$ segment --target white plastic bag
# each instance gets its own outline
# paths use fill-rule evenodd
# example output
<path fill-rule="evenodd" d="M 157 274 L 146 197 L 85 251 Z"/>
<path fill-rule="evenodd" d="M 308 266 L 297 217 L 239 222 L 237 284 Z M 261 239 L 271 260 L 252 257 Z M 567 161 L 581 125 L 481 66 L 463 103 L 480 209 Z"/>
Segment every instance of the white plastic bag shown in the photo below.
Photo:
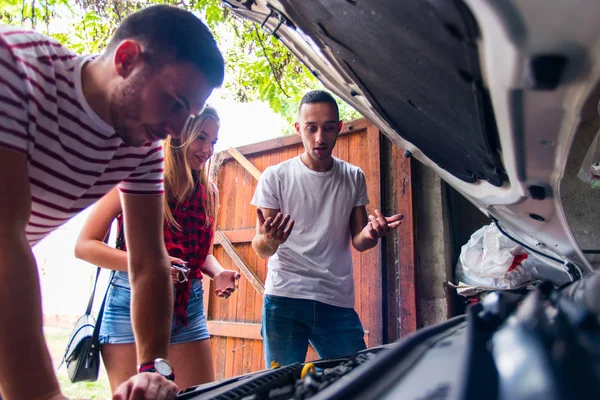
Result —
<path fill-rule="evenodd" d="M 459 282 L 463 282 L 469 285 L 501 289 L 509 289 L 518 287 L 532 280 L 537 271 L 536 265 L 540 262 L 523 248 L 502 234 L 495 225 L 491 224 L 483 227 L 476 231 L 462 248 L 456 269 L 456 276 Z"/>
<path fill-rule="evenodd" d="M 596 135 L 591 144 L 588 150 L 580 168 L 577 175 L 583 182 L 590 183 L 594 188 L 598 188 L 597 183 L 600 178 L 600 140 L 599 142 L 600 130 Z"/>

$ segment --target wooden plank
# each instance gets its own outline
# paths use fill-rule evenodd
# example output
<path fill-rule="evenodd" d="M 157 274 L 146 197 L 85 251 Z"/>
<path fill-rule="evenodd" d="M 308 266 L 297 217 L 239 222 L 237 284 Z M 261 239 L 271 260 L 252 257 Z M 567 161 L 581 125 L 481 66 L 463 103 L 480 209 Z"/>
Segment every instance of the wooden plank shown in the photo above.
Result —
<path fill-rule="evenodd" d="M 261 173 L 250 161 L 235 148 L 229 148 L 228 153 L 232 155 L 257 181 L 260 179 Z"/>
<path fill-rule="evenodd" d="M 234 368 L 234 359 L 235 339 L 231 337 L 226 337 L 228 338 L 223 337 L 226 341 L 226 350 L 225 359 L 226 357 L 225 366 L 225 370 L 224 374 L 225 378 L 229 378 L 234 376 L 233 372 Z"/>
<path fill-rule="evenodd" d="M 258 340 L 252 340 L 252 362 L 251 366 L 253 371 L 261 370 L 266 368 L 264 358 L 264 349 L 262 337 Z M 253 298 L 254 308 L 254 314 L 248 318 L 253 322 L 258 324 L 262 324 L 263 307 L 264 297 L 254 290 Z M 251 256 L 248 260 L 255 266 L 255 272 L 262 282 L 266 282 L 266 272 L 267 268 L 265 260 L 261 258 L 253 251 Z M 265 170 L 268 166 L 268 160 L 262 153 L 258 159 L 257 164 L 261 170 Z M 256 214 L 253 215 L 254 225 L 256 225 Z"/>
<path fill-rule="evenodd" d="M 299 135 L 295 134 L 291 135 L 287 135 L 280 137 L 253 144 L 242 146 L 236 148 L 242 155 L 247 156 L 253 154 L 261 153 L 277 149 L 282 149 L 286 147 L 301 144 L 301 139 Z M 368 123 L 366 119 L 362 118 L 357 120 L 346 122 L 343 125 L 339 136 L 347 135 L 366 129 Z M 222 160 L 224 162 L 234 158 L 228 151 L 221 154 Z"/>
<path fill-rule="evenodd" d="M 387 343 L 394 342 L 400 338 L 400 283 L 398 250 L 399 232 L 404 228 L 401 224 L 400 227 L 388 235 L 385 242 L 384 252 L 385 262 L 385 285 L 386 296 L 384 299 L 387 305 L 387 311 L 384 315 L 385 320 L 384 341 Z M 399 213 L 396 194 L 398 190 L 396 186 L 398 180 L 402 181 L 402 176 L 398 176 L 399 174 L 394 146 L 388 138 L 384 137 L 382 141 L 382 177 L 383 199 L 384 207 L 383 211 L 385 215 L 392 215 Z"/>
<path fill-rule="evenodd" d="M 219 380 L 225 378 L 226 362 L 226 350 L 227 338 L 223 337 L 217 337 L 217 352 L 215 352 L 216 362 L 214 363 L 216 367 L 216 380 Z"/>
<path fill-rule="evenodd" d="M 222 164 L 217 182 L 218 182 L 220 197 L 220 211 L 218 217 L 217 229 L 231 229 L 235 226 L 234 217 L 234 213 L 236 206 L 235 198 L 237 188 L 231 184 L 235 180 L 237 171 L 244 171 L 238 163 Z M 228 349 L 228 342 L 226 337 L 213 336 L 210 341 L 214 343 L 213 362 L 215 366 L 215 375 L 217 380 L 227 377 L 228 361 L 231 357 L 230 349 Z M 209 326 L 212 320 L 226 320 L 230 318 L 228 314 L 229 308 L 229 300 L 222 299 L 211 293 L 212 298 L 210 304 L 210 318 L 206 318 Z M 215 256 L 224 268 L 229 269 L 235 268 L 231 260 L 225 253 L 222 247 L 216 245 L 214 251 Z"/>
<path fill-rule="evenodd" d="M 247 243 L 251 242 L 256 233 L 256 228 L 243 228 L 239 229 L 229 230 L 220 231 L 228 238 L 229 242 L 234 243 Z M 217 245 L 221 245 L 220 239 L 215 236 L 213 244 Z"/>
<path fill-rule="evenodd" d="M 240 295 L 245 304 L 245 313 L 242 319 L 239 319 L 243 322 L 255 322 L 254 316 L 255 314 L 255 292 L 251 286 L 250 288 L 250 283 L 246 280 L 244 283 L 244 296 Z M 250 264 L 255 266 L 256 271 L 256 254 L 253 249 L 249 249 L 247 259 Z M 255 275 L 258 279 L 258 276 L 255 271 Z M 242 283 L 240 282 L 240 288 Z"/>
<path fill-rule="evenodd" d="M 237 198 L 237 188 L 230 183 L 234 182 L 240 174 L 244 174 L 244 170 L 238 162 L 223 165 L 224 173 L 224 180 L 222 184 L 227 187 L 229 193 L 227 198 L 223 199 L 226 204 L 227 211 L 224 216 L 224 224 L 219 226 L 227 229 L 231 229 L 236 226 L 235 213 L 238 205 Z M 213 317 L 213 320 L 230 320 L 234 317 L 230 311 L 231 302 L 227 299 L 215 297 L 213 301 L 217 304 L 216 312 Z M 235 264 L 231 258 L 227 256 L 224 250 L 221 254 L 222 258 L 221 263 L 226 269 L 236 269 Z M 224 337 L 221 344 L 224 354 L 227 355 L 230 349 L 228 349 L 229 343 Z M 227 376 L 226 370 L 228 366 L 226 362 L 223 371 L 223 376 Z"/>
<path fill-rule="evenodd" d="M 252 177 L 250 173 L 245 173 L 241 188 L 238 188 L 238 193 L 242 199 L 243 205 L 243 209 L 241 214 L 241 218 L 239 228 L 251 228 L 255 227 L 255 221 L 256 217 L 255 208 L 251 203 L 255 191 L 253 183 L 258 183 L 258 181 Z M 256 164 L 256 157 L 249 161 L 258 169 L 258 164 Z"/>
<path fill-rule="evenodd" d="M 363 307 L 364 301 L 362 292 L 366 283 L 362 279 L 362 272 L 365 267 L 362 263 L 362 253 L 357 251 L 351 246 L 353 257 L 353 275 L 355 291 L 355 303 L 354 308 L 360 318 L 363 328 L 370 327 L 369 316 L 363 312 Z M 366 132 L 360 132 L 362 133 L 349 136 L 346 143 L 348 156 L 346 161 L 361 168 L 365 174 L 367 187 L 367 195 L 370 184 L 368 178 L 369 176 L 366 163 L 363 156 L 366 151 L 365 143 L 362 139 L 366 134 Z M 373 199 L 369 197 L 370 203 L 367 207 L 367 213 L 369 213 L 370 208 L 373 203 Z M 369 276 L 367 273 L 367 280 Z"/>
<path fill-rule="evenodd" d="M 345 161 L 350 162 L 349 151 L 349 145 L 352 139 L 352 137 L 357 135 L 346 135 L 348 136 L 339 137 L 334 149 L 335 153 L 337 153 L 336 157 L 340 158 L 340 159 Z"/>
<path fill-rule="evenodd" d="M 303 149 L 303 147 L 300 143 L 299 145 L 293 146 L 288 147 L 286 150 L 286 159 L 288 159 L 288 160 L 298 156 L 298 149 L 299 147 Z"/>
<path fill-rule="evenodd" d="M 230 213 L 230 200 L 235 189 L 227 183 L 230 181 L 229 172 L 229 164 L 226 169 L 224 164 L 218 170 L 218 174 L 214 178 L 219 190 L 219 210 L 216 220 L 216 229 L 223 227 L 227 227 L 227 220 Z M 215 380 L 223 379 L 225 374 L 225 355 L 226 351 L 224 338 L 219 337 L 211 337 L 211 345 L 213 360 L 213 364 L 215 368 Z M 211 289 L 208 293 L 209 300 L 207 303 L 207 322 L 213 319 L 219 319 L 222 307 L 222 302 L 213 294 Z M 225 259 L 223 249 L 214 247 L 214 255 L 224 268 L 228 268 L 228 264 Z"/>
<path fill-rule="evenodd" d="M 235 322 L 246 322 L 246 315 L 248 312 L 246 305 L 246 299 L 252 295 L 253 295 L 254 291 L 253 287 L 250 286 L 247 279 L 243 279 L 238 280 L 238 287 L 236 301 L 236 307 Z M 240 256 L 247 260 L 248 258 L 248 252 L 246 248 L 249 246 L 245 246 L 242 249 L 238 248 L 238 251 L 242 250 L 244 252 L 239 252 Z"/>
<path fill-rule="evenodd" d="M 220 375 L 218 371 L 219 367 L 218 362 L 218 342 L 219 338 L 215 337 L 210 337 L 209 341 L 210 339 L 211 351 L 213 360 L 213 364 L 215 371 L 215 379 L 219 379 L 220 378 L 216 377 Z"/>
<path fill-rule="evenodd" d="M 384 295 L 382 285 L 382 240 L 380 239 L 375 247 L 366 252 L 363 252 L 361 256 L 366 260 L 362 263 L 363 271 L 362 270 L 363 278 L 368 284 L 363 289 L 363 304 L 364 310 L 369 316 L 370 323 L 368 327 L 369 333 L 367 342 L 370 347 L 383 344 L 383 297 Z M 380 210 L 382 209 L 381 193 L 380 154 L 381 149 L 380 140 L 381 135 L 378 128 L 369 123 L 365 137 L 367 150 L 364 155 L 366 164 L 366 178 L 368 183 L 367 187 L 372 212 L 376 208 Z"/>
<path fill-rule="evenodd" d="M 220 230 L 214 233 L 216 237 L 219 237 L 220 242 L 223 247 L 240 270 L 240 271 L 259 293 L 262 295 L 264 294 L 264 285 L 250 268 L 243 260 L 239 255 L 235 249 L 232 244 L 227 238 Z"/>
<path fill-rule="evenodd" d="M 212 286 L 208 294 L 209 297 L 208 306 L 207 320 L 216 319 L 220 319 L 219 312 L 220 314 L 220 305 L 219 298 L 215 294 Z M 224 255 L 224 251 L 220 248 L 214 248 L 213 254 L 225 269 L 229 269 L 230 265 L 224 260 L 229 258 Z"/>
<path fill-rule="evenodd" d="M 251 364 L 252 371 L 258 371 L 265 368 L 264 355 L 263 344 L 262 340 L 253 340 L 252 343 L 252 366 Z"/>
<path fill-rule="evenodd" d="M 231 163 L 226 166 L 225 170 L 226 174 L 226 178 L 223 183 L 226 183 L 229 189 L 229 196 L 225 199 L 226 203 L 225 224 L 221 226 L 221 228 L 230 229 L 235 229 L 235 210 L 237 189 L 234 183 L 236 179 L 238 173 L 241 167 L 238 163 Z"/>
<path fill-rule="evenodd" d="M 386 214 L 401 214 L 405 217 L 397 230 L 390 234 L 386 243 L 387 267 L 386 273 L 387 308 L 387 320 L 386 341 L 391 342 L 395 341 L 417 329 L 418 323 L 417 315 L 418 311 L 416 288 L 417 283 L 416 266 L 417 259 L 414 220 L 412 184 L 412 159 L 404 157 L 404 151 L 391 143 L 388 139 L 384 137 L 383 144 L 383 156 L 384 164 L 382 181 L 385 192 Z"/>
<path fill-rule="evenodd" d="M 208 320 L 211 316 L 210 311 L 210 294 L 212 290 L 211 285 L 212 280 L 206 275 L 204 273 L 203 276 L 202 282 L 203 288 L 203 298 L 205 314 L 205 315 Z"/>
<path fill-rule="evenodd" d="M 400 303 L 400 335 L 405 336 L 417 329 L 417 312 L 416 275 L 416 261 L 417 257 L 416 248 L 412 185 L 412 158 L 405 158 L 402 150 L 395 145 L 393 150 L 394 160 L 394 166 L 398 180 L 396 188 L 396 213 L 402 214 L 404 218 L 398 230 L 398 247 L 397 252 L 398 256 Z"/>
<path fill-rule="evenodd" d="M 296 135 L 287 135 L 276 138 L 268 140 L 261 142 L 244 146 L 237 147 L 237 150 L 242 154 L 246 156 L 261 153 L 267 152 L 271 150 L 278 149 L 282 149 L 286 147 L 295 145 L 301 142 L 300 136 Z M 232 154 L 226 153 L 223 156 L 223 162 L 233 158 Z"/>
<path fill-rule="evenodd" d="M 244 190 L 247 181 L 252 181 L 253 178 L 246 167 L 240 163 L 236 167 L 235 182 L 237 182 L 235 193 L 234 223 L 233 227 L 243 227 L 243 215 L 245 212 L 248 204 L 243 197 Z M 228 321 L 238 321 L 238 315 L 243 315 L 244 310 L 240 308 L 240 294 L 238 290 L 232 295 L 228 304 Z M 240 259 L 245 259 L 244 250 L 238 247 Z M 232 259 L 241 273 L 242 272 L 240 267 L 237 264 L 233 258 Z"/>
<path fill-rule="evenodd" d="M 243 353 L 243 369 L 241 373 L 242 374 L 244 374 L 252 372 L 252 346 L 255 341 L 256 340 L 246 339 L 242 342 L 244 342 Z"/>
<path fill-rule="evenodd" d="M 233 361 L 233 372 L 232 376 L 240 376 L 243 372 L 243 352 L 245 344 L 244 345 L 244 340 L 239 338 L 234 338 Z"/>

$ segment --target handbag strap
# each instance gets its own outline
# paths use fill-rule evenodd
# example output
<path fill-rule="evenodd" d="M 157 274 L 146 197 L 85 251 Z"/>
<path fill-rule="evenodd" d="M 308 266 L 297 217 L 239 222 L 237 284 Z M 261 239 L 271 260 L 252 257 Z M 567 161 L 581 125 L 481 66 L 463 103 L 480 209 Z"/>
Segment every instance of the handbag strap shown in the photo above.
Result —
<path fill-rule="evenodd" d="M 109 280 L 109 284 L 103 298 L 96 321 L 93 334 L 92 343 L 97 343 L 98 341 L 101 323 L 102 323 L 103 315 L 108 292 L 116 270 L 112 270 Z M 118 232 L 116 242 L 116 249 L 123 249 L 124 239 L 124 228 L 122 223 L 118 228 Z"/>
<path fill-rule="evenodd" d="M 123 219 L 121 219 L 121 223 L 119 224 L 118 222 L 118 231 L 115 246 L 116 249 L 123 250 L 125 245 L 124 232 L 124 226 Z"/>
<path fill-rule="evenodd" d="M 97 269 L 93 287 L 93 289 L 90 296 L 86 310 L 85 315 L 91 315 L 94 298 L 98 280 L 101 271 L 101 267 L 97 267 Z M 110 226 L 107 232 L 103 241 L 104 243 L 108 243 L 108 241 L 110 234 L 111 229 Z"/>
<path fill-rule="evenodd" d="M 97 270 L 94 282 L 93 290 L 92 290 L 88 303 L 85 313 L 85 315 L 91 315 L 91 312 L 96 289 L 97 283 L 101 269 L 100 267 L 97 267 Z"/>
<path fill-rule="evenodd" d="M 92 343 L 97 343 L 99 336 L 100 328 L 102 321 L 104 310 L 108 292 L 108 287 L 105 293 L 101 306 L 99 310 L 99 311 L 94 328 Z M 116 271 L 112 269 L 111 274 L 109 280 L 109 288 L 110 286 L 110 282 L 112 282 L 112 280 Z"/>

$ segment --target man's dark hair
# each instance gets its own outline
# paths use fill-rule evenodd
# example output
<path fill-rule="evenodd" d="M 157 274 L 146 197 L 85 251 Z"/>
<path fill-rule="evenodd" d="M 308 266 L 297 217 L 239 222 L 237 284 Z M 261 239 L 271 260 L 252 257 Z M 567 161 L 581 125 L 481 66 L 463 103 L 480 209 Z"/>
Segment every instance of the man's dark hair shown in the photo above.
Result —
<path fill-rule="evenodd" d="M 219 87 L 224 81 L 224 61 L 211 32 L 203 22 L 191 13 L 176 7 L 164 5 L 154 5 L 141 10 L 130 15 L 120 24 L 107 48 L 109 52 L 115 49 L 121 41 L 128 39 L 136 40 L 143 44 L 145 55 L 148 59 L 151 66 L 161 66 L 169 61 L 172 56 L 176 62 L 188 62 L 197 67 L 204 75 L 213 87 Z"/>
<path fill-rule="evenodd" d="M 304 95 L 300 103 L 299 110 L 301 109 L 302 105 L 306 104 L 323 103 L 327 103 L 332 104 L 335 108 L 337 119 L 339 119 L 339 110 L 337 102 L 331 94 L 325 91 L 321 90 L 316 90 L 308 92 Z"/>

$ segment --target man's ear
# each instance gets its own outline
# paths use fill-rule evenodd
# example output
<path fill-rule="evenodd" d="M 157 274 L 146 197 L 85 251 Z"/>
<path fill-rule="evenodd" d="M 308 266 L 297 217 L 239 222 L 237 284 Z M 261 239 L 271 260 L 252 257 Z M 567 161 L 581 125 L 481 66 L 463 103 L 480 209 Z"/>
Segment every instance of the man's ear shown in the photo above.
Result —
<path fill-rule="evenodd" d="M 127 78 L 139 63 L 143 62 L 142 57 L 142 53 L 140 45 L 136 42 L 132 40 L 124 40 L 119 44 L 114 53 L 114 63 L 115 69 L 118 75 L 123 78 Z"/>
<path fill-rule="evenodd" d="M 298 122 L 295 122 L 294 125 L 295 129 L 297 134 L 301 136 L 300 126 Z"/>
<path fill-rule="evenodd" d="M 343 126 L 343 122 L 341 119 L 338 123 L 337 131 L 338 135 L 341 131 Z"/>

